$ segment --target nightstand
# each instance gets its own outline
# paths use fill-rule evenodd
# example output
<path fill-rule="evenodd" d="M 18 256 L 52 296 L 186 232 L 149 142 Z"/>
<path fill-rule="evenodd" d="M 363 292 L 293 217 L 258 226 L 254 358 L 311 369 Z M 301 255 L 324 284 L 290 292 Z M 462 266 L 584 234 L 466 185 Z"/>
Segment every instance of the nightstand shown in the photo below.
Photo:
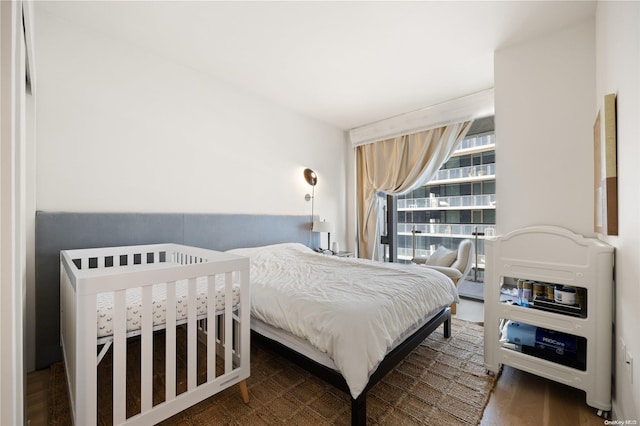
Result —
<path fill-rule="evenodd" d="M 354 257 L 354 253 L 353 252 L 341 251 L 333 254 L 336 256 L 341 257 Z"/>

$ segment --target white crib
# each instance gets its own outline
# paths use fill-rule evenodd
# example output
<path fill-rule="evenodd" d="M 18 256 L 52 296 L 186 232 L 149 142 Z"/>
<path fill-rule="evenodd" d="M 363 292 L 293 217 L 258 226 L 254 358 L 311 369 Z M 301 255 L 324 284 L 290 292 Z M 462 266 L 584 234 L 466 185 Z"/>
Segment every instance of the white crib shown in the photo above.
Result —
<path fill-rule="evenodd" d="M 174 244 L 147 245 L 62 251 L 60 256 L 61 326 L 61 341 L 69 389 L 72 415 L 75 424 L 88 425 L 97 423 L 97 365 L 111 345 L 113 352 L 113 424 L 142 425 L 155 424 L 232 385 L 240 383 L 243 399 L 247 402 L 246 380 L 250 373 L 250 325 L 249 258 L 235 255 Z M 140 335 L 140 413 L 128 418 L 126 412 L 127 338 Z M 165 401 L 153 406 L 153 360 L 154 330 L 164 329 L 166 334 L 165 369 Z M 186 323 L 187 349 L 187 383 L 185 392 L 176 395 L 176 327 Z M 206 345 L 206 382 L 197 385 L 198 341 Z M 105 296 L 111 301 L 112 321 L 108 332 L 98 326 L 99 310 L 104 307 Z M 216 373 L 216 356 L 224 360 L 223 372 Z M 166 307 L 181 305 L 183 309 L 159 309 L 159 297 Z M 137 301 L 132 303 L 132 294 Z"/>

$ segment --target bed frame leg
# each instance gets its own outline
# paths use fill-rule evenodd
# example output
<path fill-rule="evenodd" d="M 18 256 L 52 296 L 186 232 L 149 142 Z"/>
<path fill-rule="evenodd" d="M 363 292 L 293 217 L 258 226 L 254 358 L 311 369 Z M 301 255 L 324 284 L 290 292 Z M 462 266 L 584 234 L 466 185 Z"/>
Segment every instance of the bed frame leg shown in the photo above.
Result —
<path fill-rule="evenodd" d="M 249 396 L 247 387 L 246 380 L 242 380 L 244 381 L 239 382 L 240 389 L 242 398 L 244 403 L 247 404 L 249 403 Z"/>
<path fill-rule="evenodd" d="M 366 426 L 366 393 L 364 392 L 355 399 L 351 396 L 351 422 L 352 426 Z"/>
<path fill-rule="evenodd" d="M 444 330 L 444 336 L 445 338 L 449 338 L 451 335 L 451 318 L 450 313 L 447 318 L 444 322 L 443 324 Z"/>

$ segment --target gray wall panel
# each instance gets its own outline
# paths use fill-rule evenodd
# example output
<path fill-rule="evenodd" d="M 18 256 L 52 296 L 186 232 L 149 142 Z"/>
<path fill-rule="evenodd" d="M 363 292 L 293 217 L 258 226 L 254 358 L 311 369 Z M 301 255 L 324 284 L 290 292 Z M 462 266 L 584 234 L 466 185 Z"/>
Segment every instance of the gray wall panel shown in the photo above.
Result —
<path fill-rule="evenodd" d="M 229 215 L 191 214 L 185 216 L 184 230 L 185 244 L 205 248 L 222 251 L 235 248 L 252 247 L 285 242 L 298 242 L 311 247 L 317 247 L 319 243 L 319 234 L 310 232 L 311 223 L 309 216 L 241 215 Z"/>

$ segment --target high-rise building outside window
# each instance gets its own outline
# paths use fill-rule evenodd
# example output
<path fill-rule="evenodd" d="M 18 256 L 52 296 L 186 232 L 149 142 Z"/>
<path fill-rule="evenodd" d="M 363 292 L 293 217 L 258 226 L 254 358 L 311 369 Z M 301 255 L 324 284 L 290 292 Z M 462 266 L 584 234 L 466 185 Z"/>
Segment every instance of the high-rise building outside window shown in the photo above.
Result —
<path fill-rule="evenodd" d="M 490 117 L 490 130 L 479 133 L 471 134 L 473 127 L 450 158 L 441 168 L 433 179 L 422 186 L 408 193 L 397 197 L 397 257 L 399 262 L 409 262 L 414 258 L 427 257 L 441 245 L 455 250 L 462 239 L 472 239 L 476 245 L 474 256 L 474 266 L 468 279 L 479 281 L 483 281 L 485 251 L 484 246 L 484 235 L 495 233 L 496 216 L 495 135 L 493 128 L 493 117 Z"/>

